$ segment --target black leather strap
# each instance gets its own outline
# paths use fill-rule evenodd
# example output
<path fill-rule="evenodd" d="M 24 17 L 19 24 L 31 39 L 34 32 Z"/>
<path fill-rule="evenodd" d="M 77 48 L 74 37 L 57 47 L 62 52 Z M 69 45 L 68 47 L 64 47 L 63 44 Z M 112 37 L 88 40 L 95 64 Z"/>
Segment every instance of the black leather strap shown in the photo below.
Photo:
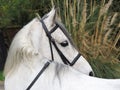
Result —
<path fill-rule="evenodd" d="M 64 64 L 72 66 L 75 64 L 81 55 L 79 52 L 78 54 L 71 63 L 70 61 L 69 63 L 69 61 L 60 50 L 57 46 L 55 42 L 52 42 L 58 53 L 62 60 Z"/>
<path fill-rule="evenodd" d="M 53 51 L 52 47 L 52 43 L 50 42 L 54 41 L 54 40 L 51 35 L 51 32 L 49 32 L 45 24 L 42 19 L 40 20 L 42 24 L 42 28 L 43 27 L 46 34 L 49 40 L 50 49 L 51 53 L 51 59 L 54 60 Z M 56 27 L 51 30 L 52 32 L 56 30 L 57 27 Z"/>
<path fill-rule="evenodd" d="M 42 69 L 40 71 L 34 79 L 27 88 L 26 90 L 30 90 L 31 88 L 35 83 L 44 71 L 45 71 L 52 61 L 47 61 L 49 62 L 46 62 Z"/>
<path fill-rule="evenodd" d="M 44 29 L 47 36 L 49 40 L 50 45 L 51 55 L 52 60 L 54 60 L 54 58 L 51 42 L 53 44 L 57 51 L 64 64 L 72 66 L 76 63 L 78 59 L 81 55 L 79 52 L 78 55 L 74 58 L 72 62 L 69 62 L 69 61 L 64 55 L 61 51 L 57 46 L 54 39 L 52 38 L 51 33 L 53 33 L 58 27 L 62 29 L 56 21 L 56 26 L 49 31 L 48 30 L 42 18 L 40 21 L 42 24 L 43 29 Z"/>

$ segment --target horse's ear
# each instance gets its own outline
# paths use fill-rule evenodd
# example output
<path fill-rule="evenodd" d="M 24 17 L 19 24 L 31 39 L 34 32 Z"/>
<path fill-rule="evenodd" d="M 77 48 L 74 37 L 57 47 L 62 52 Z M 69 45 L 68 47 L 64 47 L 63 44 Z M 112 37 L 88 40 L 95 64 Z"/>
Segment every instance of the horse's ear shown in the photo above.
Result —
<path fill-rule="evenodd" d="M 56 8 L 54 6 L 52 9 L 48 14 L 48 19 L 50 24 L 53 25 L 55 23 L 56 15 Z"/>

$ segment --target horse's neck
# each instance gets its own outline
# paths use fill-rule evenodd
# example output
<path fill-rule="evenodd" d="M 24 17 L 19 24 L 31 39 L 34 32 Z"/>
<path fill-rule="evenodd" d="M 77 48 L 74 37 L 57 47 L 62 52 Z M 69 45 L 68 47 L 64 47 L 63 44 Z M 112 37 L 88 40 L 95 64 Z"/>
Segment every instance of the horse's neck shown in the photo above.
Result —
<path fill-rule="evenodd" d="M 39 58 L 37 59 L 39 60 L 33 59 L 33 61 L 25 61 L 21 62 L 17 68 L 13 70 L 15 70 L 15 71 L 11 73 L 8 73 L 6 76 L 5 80 L 6 88 L 7 88 L 7 85 L 10 85 L 8 87 L 12 86 L 13 82 L 15 86 L 15 89 L 20 88 L 18 90 L 23 90 L 26 88 L 24 87 L 28 88 L 27 87 L 32 81 L 36 76 L 40 70 L 41 70 L 44 65 L 44 63 L 47 61 L 42 60 L 41 62 Z M 12 89 L 5 89 L 8 90 L 12 90 Z M 22 89 L 23 87 L 24 89 Z M 17 83 L 14 83 L 15 82 Z"/>
<path fill-rule="evenodd" d="M 41 60 L 39 58 L 40 61 L 35 60 L 33 63 L 28 62 L 24 63 L 22 63 L 20 64 L 18 69 L 10 76 L 6 76 L 5 82 L 6 90 L 13 90 L 13 82 L 14 84 L 14 89 L 17 90 L 25 90 L 27 88 L 37 75 L 42 69 L 45 64 L 48 60 L 45 59 Z M 50 86 L 53 85 L 53 81 L 55 77 L 54 71 L 55 69 L 54 70 L 54 65 L 51 65 L 50 63 L 50 65 L 42 74 L 38 79 L 35 84 L 34 84 L 32 88 L 35 88 L 32 90 L 37 90 L 41 88 L 43 90 L 44 90 L 47 88 L 45 87 L 54 88 Z M 50 89 L 48 90 L 52 90 L 54 89 Z M 15 82 L 17 83 L 14 83 Z"/>
<path fill-rule="evenodd" d="M 72 68 L 68 66 L 53 62 L 50 65 L 42 74 L 32 88 L 34 90 L 41 90 L 39 89 L 46 90 L 106 90 L 110 88 L 110 90 L 119 90 L 120 79 L 119 81 L 115 80 L 116 81 L 109 80 L 111 81 L 96 78 L 92 77 L 90 77 L 79 72 L 78 72 Z M 33 80 L 36 76 L 38 73 L 42 68 L 46 62 L 48 60 L 43 60 L 43 61 L 37 64 L 34 64 L 38 66 L 33 67 L 35 66 L 33 65 L 30 67 L 32 67 L 32 71 L 30 68 L 26 67 L 27 66 L 23 64 L 22 63 L 20 67 L 13 76 L 9 78 L 6 84 L 10 83 L 9 84 L 9 88 L 10 87 L 12 86 L 12 89 L 5 89 L 8 90 L 13 90 L 13 88 L 14 86 L 15 90 L 25 90 Z M 13 86 L 13 83 L 15 84 Z"/>

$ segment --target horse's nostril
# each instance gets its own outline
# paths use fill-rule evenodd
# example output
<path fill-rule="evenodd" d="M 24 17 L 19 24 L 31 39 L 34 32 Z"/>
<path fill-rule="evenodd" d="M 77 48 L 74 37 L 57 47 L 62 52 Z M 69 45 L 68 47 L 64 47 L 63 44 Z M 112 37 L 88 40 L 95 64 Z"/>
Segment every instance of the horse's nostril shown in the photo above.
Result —
<path fill-rule="evenodd" d="M 94 73 L 91 71 L 89 74 L 89 76 L 94 76 Z"/>

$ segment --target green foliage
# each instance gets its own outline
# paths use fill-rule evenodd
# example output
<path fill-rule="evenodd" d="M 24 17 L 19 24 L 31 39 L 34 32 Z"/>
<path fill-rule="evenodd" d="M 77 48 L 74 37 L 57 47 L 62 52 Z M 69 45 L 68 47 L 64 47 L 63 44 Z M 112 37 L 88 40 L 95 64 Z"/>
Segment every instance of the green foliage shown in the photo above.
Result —
<path fill-rule="evenodd" d="M 119 8 L 120 2 L 120 0 L 113 0 L 113 3 L 111 7 L 110 6 L 110 11 L 115 12 L 120 12 L 120 6 Z"/>
<path fill-rule="evenodd" d="M 35 13 L 41 12 L 40 13 L 40 15 L 42 15 L 46 12 L 49 10 L 45 8 L 49 8 L 51 6 L 47 5 L 47 7 L 43 8 L 43 6 L 47 3 L 48 3 L 49 0 L 44 0 L 46 1 L 42 0 L 41 1 L 39 0 L 0 0 L 0 27 L 6 27 L 11 25 L 15 25 L 22 26 L 26 24 L 28 22 L 34 17 L 35 17 Z"/>
<path fill-rule="evenodd" d="M 3 81 L 4 79 L 3 73 L 4 72 L 0 71 L 0 81 Z"/>
<path fill-rule="evenodd" d="M 96 58 L 98 59 L 91 58 L 91 60 L 89 60 L 89 62 L 93 68 L 94 72 L 95 72 L 95 76 L 102 78 L 120 78 L 120 62 L 112 63 L 108 62 L 104 62 L 100 59 L 102 58 Z"/>

